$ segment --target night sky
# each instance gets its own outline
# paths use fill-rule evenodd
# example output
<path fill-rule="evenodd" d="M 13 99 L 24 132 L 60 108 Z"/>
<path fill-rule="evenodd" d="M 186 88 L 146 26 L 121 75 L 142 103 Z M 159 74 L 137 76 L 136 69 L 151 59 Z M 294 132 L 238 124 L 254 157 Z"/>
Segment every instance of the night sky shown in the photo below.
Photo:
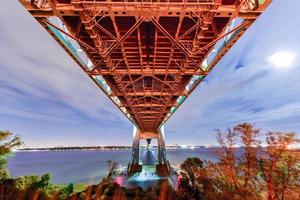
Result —
<path fill-rule="evenodd" d="M 26 147 L 85 145 L 130 145 L 132 141 L 132 126 L 130 122 L 82 71 L 79 67 L 56 42 L 18 2 L 19 1 L 5 1 L 5 6 L 0 6 L 0 129 L 6 129 L 22 136 Z M 268 9 L 251 27 L 222 60 L 175 113 L 165 125 L 166 144 L 209 145 L 215 145 L 215 128 L 225 129 L 231 127 L 240 122 L 251 122 L 263 130 L 276 130 L 300 132 L 300 20 L 299 16 L 300 4 L 299 0 L 274 0 Z"/>

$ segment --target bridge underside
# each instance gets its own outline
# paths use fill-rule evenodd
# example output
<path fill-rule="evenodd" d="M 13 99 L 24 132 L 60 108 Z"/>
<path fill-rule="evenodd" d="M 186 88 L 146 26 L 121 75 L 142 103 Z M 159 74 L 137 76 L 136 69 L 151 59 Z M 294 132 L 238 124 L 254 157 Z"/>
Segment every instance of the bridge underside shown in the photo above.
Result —
<path fill-rule="evenodd" d="M 164 148 L 163 140 L 160 136 L 160 128 L 194 89 L 205 77 L 269 4 L 272 0 L 150 0 L 146 1 L 136 0 L 31 0 L 19 0 L 24 6 L 45 28 L 80 66 L 84 71 L 106 94 L 133 123 L 138 129 L 139 137 L 154 134 L 153 138 L 157 138 L 161 143 L 160 147 Z M 165 155 L 159 158 L 160 163 L 165 163 Z M 135 138 L 133 153 L 139 139 Z M 138 164 L 134 156 L 133 163 Z"/>

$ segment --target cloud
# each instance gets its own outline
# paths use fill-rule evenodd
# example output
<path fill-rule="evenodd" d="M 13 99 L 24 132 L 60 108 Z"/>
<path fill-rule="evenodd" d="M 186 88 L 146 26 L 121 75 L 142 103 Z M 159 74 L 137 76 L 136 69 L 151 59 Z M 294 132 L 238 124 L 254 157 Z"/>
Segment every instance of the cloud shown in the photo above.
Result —
<path fill-rule="evenodd" d="M 25 9 L 16 1 L 7 1 L 5 6 L 0 7 L 0 129 L 8 129 L 16 133 L 21 134 L 25 142 L 26 146 L 85 145 L 110 144 L 131 144 L 132 126 L 130 122 L 104 94 L 83 72 L 78 66 L 57 43 Z"/>
<path fill-rule="evenodd" d="M 300 21 L 295 19 L 300 7 L 298 2 L 294 1 L 287 4 L 283 1 L 274 1 L 270 7 L 254 24 L 222 60 L 205 80 L 198 87 L 182 106 L 166 124 L 166 129 L 170 136 L 169 144 L 177 141 L 172 136 L 179 136 L 178 141 L 184 140 L 188 143 L 195 144 L 204 143 L 214 143 L 214 128 L 228 128 L 240 122 L 251 122 L 264 129 L 274 129 L 288 131 L 295 131 L 300 132 L 300 126 L 299 122 L 300 116 L 300 85 L 299 80 L 300 74 L 299 57 L 300 49 L 299 30 Z M 290 67 L 284 70 L 276 68 L 269 63 L 269 57 L 276 51 L 293 51 L 296 55 L 296 59 Z M 284 25 L 281 20 L 284 19 Z"/>
<path fill-rule="evenodd" d="M 80 69 L 78 66 L 50 36 L 25 10 L 18 2 L 8 2 L 6 6 L 0 8 L 0 36 L 1 40 L 0 57 L 1 72 L 0 77 L 0 112 L 3 114 L 8 114 L 32 118 L 41 118 L 45 120 L 52 120 L 61 121 L 63 117 L 67 122 L 70 115 L 79 115 L 78 120 L 88 118 L 106 121 L 128 123 L 127 121 L 113 104 L 94 84 Z"/>
<path fill-rule="evenodd" d="M 17 1 L 8 1 L 5 6 L 0 7 L 0 128 L 6 128 L 23 134 L 28 146 L 80 144 L 84 145 L 109 144 L 131 144 L 132 128 L 130 123 L 109 99 L 104 95 L 67 54 L 31 16 L 25 10 Z M 287 3 L 283 0 L 273 2 L 266 12 L 259 18 L 209 75 L 175 113 L 166 124 L 166 139 L 168 144 L 180 143 L 193 144 L 211 144 L 215 142 L 214 128 L 226 128 L 245 121 L 253 122 L 259 127 L 266 129 L 274 129 L 300 132 L 300 85 L 299 81 L 300 73 L 299 61 L 300 45 L 300 20 L 297 20 L 300 7 L 298 0 L 292 0 Z M 281 70 L 273 67 L 268 61 L 269 57 L 275 52 L 285 50 L 294 52 L 296 58 L 289 69 Z"/>

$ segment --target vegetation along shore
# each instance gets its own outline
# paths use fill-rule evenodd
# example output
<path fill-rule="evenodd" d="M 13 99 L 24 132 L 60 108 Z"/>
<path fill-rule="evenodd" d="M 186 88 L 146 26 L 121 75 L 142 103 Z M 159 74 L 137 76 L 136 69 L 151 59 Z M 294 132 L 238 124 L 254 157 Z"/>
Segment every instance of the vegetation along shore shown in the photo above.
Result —
<path fill-rule="evenodd" d="M 121 187 L 115 182 L 115 178 L 119 173 L 117 164 L 112 161 L 108 162 L 109 169 L 107 176 L 96 185 L 72 184 L 63 185 L 51 184 L 51 175 L 47 174 L 40 176 L 31 175 L 11 178 L 5 165 L 7 157 L 10 153 L 12 149 L 22 144 L 21 140 L 18 136 L 12 137 L 12 133 L 5 131 L 0 132 L 0 139 L 2 142 L 0 149 L 1 163 L 0 168 L 0 199 L 6 199 L 10 200 L 17 199 L 38 199 L 42 200 L 59 199 L 81 200 L 92 199 L 115 200 L 120 199 L 130 199 L 153 200 L 157 199 L 178 200 L 282 200 L 293 200 L 300 199 L 300 152 L 291 147 L 299 145 L 299 140 L 296 138 L 294 133 L 271 131 L 265 133 L 248 123 L 239 124 L 223 132 L 220 130 L 216 130 L 216 139 L 220 148 L 217 148 L 215 153 L 218 155 L 219 161 L 215 163 L 196 157 L 188 158 L 181 164 L 179 186 L 175 189 L 166 181 L 161 181 L 154 187 L 144 190 L 138 187 L 129 189 Z M 236 146 L 243 146 L 242 155 L 237 156 L 237 150 Z"/>

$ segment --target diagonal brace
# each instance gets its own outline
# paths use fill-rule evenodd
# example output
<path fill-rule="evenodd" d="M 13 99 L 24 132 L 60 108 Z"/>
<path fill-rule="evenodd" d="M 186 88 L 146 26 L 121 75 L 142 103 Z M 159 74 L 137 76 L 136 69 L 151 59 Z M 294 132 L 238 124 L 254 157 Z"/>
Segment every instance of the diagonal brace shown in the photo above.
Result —
<path fill-rule="evenodd" d="M 197 67 L 200 66 L 195 60 L 191 58 L 191 54 L 192 55 L 190 51 L 186 49 L 183 45 L 178 42 L 178 40 L 174 39 L 164 27 L 162 27 L 162 25 L 153 17 L 152 16 L 151 20 L 154 25 L 167 37 L 168 37 L 170 41 L 171 40 L 172 43 L 176 45 L 179 49 L 181 49 L 184 54 L 194 63 Z M 206 72 L 201 68 L 199 69 L 203 72 Z"/>
<path fill-rule="evenodd" d="M 41 21 L 48 25 L 54 28 L 60 32 L 64 34 L 73 39 L 83 46 L 84 46 L 89 49 L 93 51 L 94 52 L 99 52 L 96 49 L 87 44 L 71 34 L 70 34 L 63 30 L 58 27 L 47 20 L 43 20 Z"/>
<path fill-rule="evenodd" d="M 230 34 L 241 28 L 247 26 L 250 22 L 248 21 L 246 21 L 244 22 L 231 30 L 224 34 L 218 37 L 214 40 L 206 45 L 195 52 L 192 54 L 197 54 L 202 52 L 206 50 L 215 44 L 220 40 Z"/>
<path fill-rule="evenodd" d="M 106 51 L 105 56 L 105 57 L 111 54 L 123 41 L 127 39 L 127 37 L 131 35 L 141 24 L 144 20 L 144 18 L 142 17 L 137 21 L 136 22 L 122 37 L 122 38 L 119 39 L 117 43 L 114 44 L 111 48 Z"/>
<path fill-rule="evenodd" d="M 172 41 L 172 43 L 176 45 L 179 49 L 181 49 L 186 56 L 190 57 L 191 53 L 186 48 L 170 35 L 168 31 L 153 17 L 152 16 L 151 20 L 154 25 L 167 37 L 168 37 L 168 39 Z"/>
<path fill-rule="evenodd" d="M 102 63 L 103 60 L 112 53 L 115 49 L 119 47 L 122 42 L 128 38 L 128 36 L 130 36 L 141 24 L 144 20 L 144 19 L 142 16 L 123 36 L 123 37 L 118 40 L 117 41 L 117 42 L 110 47 L 104 54 L 103 58 L 97 63 L 97 65 L 95 65 L 93 69 L 90 70 L 90 72 L 93 72 L 96 68 L 97 70 L 98 65 L 98 64 Z M 100 28 L 99 26 L 98 28 Z"/>

